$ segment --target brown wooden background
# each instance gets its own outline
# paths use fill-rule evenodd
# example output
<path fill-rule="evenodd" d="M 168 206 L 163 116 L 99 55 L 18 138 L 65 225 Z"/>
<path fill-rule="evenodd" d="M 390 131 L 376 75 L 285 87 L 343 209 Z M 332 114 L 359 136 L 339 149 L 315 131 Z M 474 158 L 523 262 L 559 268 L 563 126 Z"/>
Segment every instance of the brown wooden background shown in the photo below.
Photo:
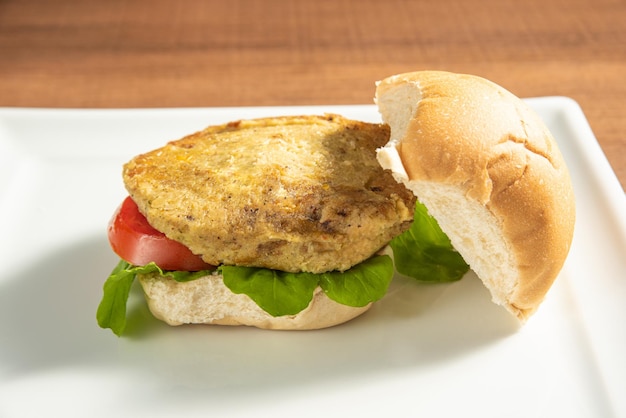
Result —
<path fill-rule="evenodd" d="M 0 0 L 0 106 L 95 108 L 288 105 L 371 103 L 375 80 L 400 72 L 422 69 L 440 69 L 477 74 L 493 80 L 522 97 L 558 95 L 573 97 L 582 107 L 602 147 L 624 187 L 626 179 L 626 0 L 417 0 L 325 0 L 303 1 L 275 0 Z"/>

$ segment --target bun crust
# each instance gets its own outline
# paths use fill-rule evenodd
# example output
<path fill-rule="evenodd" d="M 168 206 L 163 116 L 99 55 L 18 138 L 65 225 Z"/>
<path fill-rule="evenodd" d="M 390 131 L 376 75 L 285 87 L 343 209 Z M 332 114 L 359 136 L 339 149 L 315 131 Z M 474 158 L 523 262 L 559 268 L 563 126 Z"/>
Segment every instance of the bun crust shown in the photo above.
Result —
<path fill-rule="evenodd" d="M 233 293 L 224 285 L 221 274 L 214 274 L 187 282 L 180 282 L 154 274 L 137 276 L 142 287 L 150 310 L 155 317 L 173 326 L 187 324 L 247 325 L 264 329 L 285 330 L 306 330 L 326 328 L 346 322 L 364 313 L 370 308 L 371 304 L 360 308 L 346 306 L 333 301 L 318 287 L 309 306 L 296 315 L 273 317 L 264 311 L 246 295 Z"/>
<path fill-rule="evenodd" d="M 395 75 L 377 83 L 376 100 L 383 119 L 391 127 L 391 141 L 377 153 L 382 167 L 392 170 L 396 179 L 410 188 L 438 222 L 453 244 L 491 292 L 494 302 L 504 306 L 523 322 L 537 309 L 563 266 L 572 241 L 575 219 L 575 201 L 569 173 L 555 140 L 539 117 L 518 98 L 503 88 L 480 77 L 436 71 L 426 71 Z"/>

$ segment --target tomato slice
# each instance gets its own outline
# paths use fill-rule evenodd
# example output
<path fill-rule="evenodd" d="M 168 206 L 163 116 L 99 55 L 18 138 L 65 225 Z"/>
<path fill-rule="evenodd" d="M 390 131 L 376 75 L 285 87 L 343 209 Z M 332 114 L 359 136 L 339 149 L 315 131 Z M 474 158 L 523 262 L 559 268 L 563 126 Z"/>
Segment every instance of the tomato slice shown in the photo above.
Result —
<path fill-rule="evenodd" d="M 163 270 L 194 271 L 209 269 L 214 269 L 214 267 L 204 262 L 200 256 L 194 254 L 184 245 L 168 238 L 161 232 L 152 227 L 138 209 L 137 204 L 128 196 L 116 211 L 108 226 L 108 237 L 112 248 L 115 253 L 130 264 L 141 266 L 153 262 Z"/>

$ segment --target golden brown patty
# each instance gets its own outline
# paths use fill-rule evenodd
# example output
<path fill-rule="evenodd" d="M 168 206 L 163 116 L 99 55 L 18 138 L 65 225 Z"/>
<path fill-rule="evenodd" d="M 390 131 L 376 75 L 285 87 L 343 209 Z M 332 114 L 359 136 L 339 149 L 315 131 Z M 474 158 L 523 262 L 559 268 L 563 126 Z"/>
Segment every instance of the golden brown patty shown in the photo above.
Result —
<path fill-rule="evenodd" d="M 183 243 L 209 263 L 263 267 L 286 271 L 320 272 L 347 269 L 369 257 L 410 225 L 414 204 L 414 196 L 377 163 L 375 151 L 390 139 L 387 125 L 352 121 L 336 115 L 269 118 L 239 121 L 208 128 L 133 159 L 124 166 L 124 181 L 128 192 L 152 225 L 172 239 Z"/>

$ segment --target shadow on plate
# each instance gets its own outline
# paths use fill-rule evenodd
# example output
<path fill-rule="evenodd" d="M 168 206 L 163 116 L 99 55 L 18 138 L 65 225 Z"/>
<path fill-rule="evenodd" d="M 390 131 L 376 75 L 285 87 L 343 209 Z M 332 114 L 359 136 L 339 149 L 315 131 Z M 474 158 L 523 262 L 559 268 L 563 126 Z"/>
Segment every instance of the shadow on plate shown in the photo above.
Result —
<path fill-rule="evenodd" d="M 95 316 L 103 282 L 117 261 L 104 238 L 99 237 L 83 242 L 77 242 L 29 265 L 19 272 L 0 281 L 0 365 L 6 380 L 56 370 L 87 368 L 106 371 L 120 369 L 138 381 L 145 380 L 157 392 L 185 391 L 186 395 L 225 404 L 234 397 L 270 396 L 293 386 L 335 384 L 401 370 L 417 370 L 461 357 L 515 333 L 519 325 L 507 312 L 491 303 L 488 293 L 471 272 L 460 282 L 441 285 L 426 285 L 397 276 L 387 296 L 364 315 L 346 324 L 325 330 L 296 332 L 268 331 L 242 327 L 192 326 L 170 327 L 151 317 L 138 286 L 133 286 L 130 303 L 127 334 L 122 339 L 98 327 Z"/>

